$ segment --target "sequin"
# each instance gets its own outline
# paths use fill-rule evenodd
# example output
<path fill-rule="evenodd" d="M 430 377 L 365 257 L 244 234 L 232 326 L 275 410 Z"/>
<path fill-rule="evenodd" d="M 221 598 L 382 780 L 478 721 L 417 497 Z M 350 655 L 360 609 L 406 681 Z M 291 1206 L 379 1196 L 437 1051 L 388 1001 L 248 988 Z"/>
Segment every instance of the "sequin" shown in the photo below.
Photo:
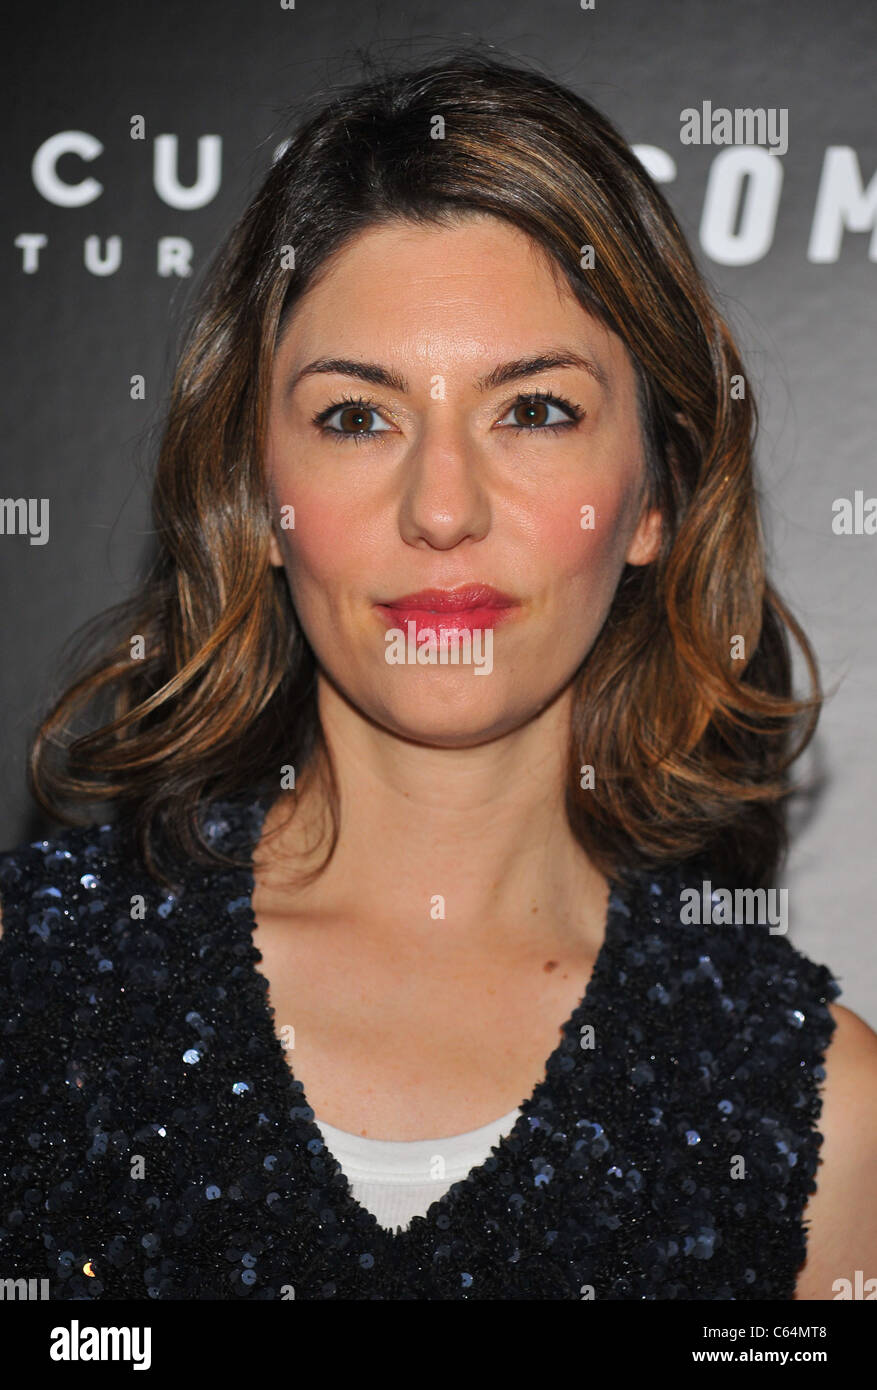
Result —
<path fill-rule="evenodd" d="M 834 1026 L 826 1005 L 841 993 L 829 971 L 798 952 L 785 937 L 730 924 L 682 924 L 680 890 L 711 875 L 678 867 L 627 875 L 610 885 L 606 937 L 590 982 L 513 1129 L 484 1161 L 399 1233 L 386 1230 L 353 1197 L 346 1177 L 326 1146 L 267 1009 L 265 981 L 254 964 L 251 852 L 272 796 L 254 793 L 240 802 L 216 802 L 203 808 L 207 841 L 247 859 L 243 868 L 187 869 L 172 893 L 148 879 L 115 824 L 72 829 L 0 854 L 4 932 L 0 944 L 0 1269 L 5 1277 L 46 1277 L 55 1300 L 281 1300 L 293 1286 L 296 1300 L 401 1299 L 580 1300 L 583 1285 L 607 1300 L 678 1299 L 790 1300 L 806 1251 L 802 1218 L 817 1167 L 823 1060 Z M 735 1153 L 746 1157 L 746 1184 L 729 1176 Z M 129 917 L 134 893 L 148 905 L 143 921 Z M 581 1048 L 584 1027 L 593 1027 L 594 1048 Z"/>

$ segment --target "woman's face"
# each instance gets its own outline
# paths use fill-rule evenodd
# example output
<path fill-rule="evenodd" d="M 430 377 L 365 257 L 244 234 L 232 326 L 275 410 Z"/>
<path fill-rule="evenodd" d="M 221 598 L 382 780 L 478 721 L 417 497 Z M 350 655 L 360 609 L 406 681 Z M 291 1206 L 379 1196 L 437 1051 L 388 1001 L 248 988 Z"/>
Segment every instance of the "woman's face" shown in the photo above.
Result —
<path fill-rule="evenodd" d="M 568 686 L 601 629 L 625 563 L 646 564 L 658 552 L 660 519 L 639 506 L 644 473 L 633 368 L 621 340 L 588 315 L 522 232 L 498 219 L 471 215 L 448 227 L 422 227 L 401 221 L 367 230 L 346 246 L 292 312 L 273 367 L 266 461 L 275 522 L 271 561 L 284 567 L 297 613 L 322 671 L 360 712 L 400 736 L 441 746 L 469 746 L 521 727 Z M 425 612 L 429 598 L 391 610 L 385 605 L 424 590 L 457 590 L 469 585 L 488 585 L 516 602 L 500 610 L 480 607 L 458 616 Z M 464 634 L 457 632 L 459 663 L 442 662 L 456 622 L 473 631 L 468 662 Z M 425 627 L 436 632 L 435 664 L 417 662 Z M 574 356 L 594 363 L 598 379 Z"/>

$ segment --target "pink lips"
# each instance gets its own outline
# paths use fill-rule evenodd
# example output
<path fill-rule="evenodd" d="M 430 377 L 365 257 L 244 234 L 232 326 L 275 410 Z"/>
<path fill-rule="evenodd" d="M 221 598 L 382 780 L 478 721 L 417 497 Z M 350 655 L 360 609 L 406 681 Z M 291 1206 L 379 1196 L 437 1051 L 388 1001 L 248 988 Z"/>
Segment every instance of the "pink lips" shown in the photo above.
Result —
<path fill-rule="evenodd" d="M 389 627 L 399 627 L 406 631 L 408 621 L 415 621 L 418 634 L 421 630 L 430 629 L 436 632 L 493 628 L 503 621 L 520 602 L 516 599 L 488 585 L 472 584 L 454 590 L 426 589 L 375 605 Z"/>

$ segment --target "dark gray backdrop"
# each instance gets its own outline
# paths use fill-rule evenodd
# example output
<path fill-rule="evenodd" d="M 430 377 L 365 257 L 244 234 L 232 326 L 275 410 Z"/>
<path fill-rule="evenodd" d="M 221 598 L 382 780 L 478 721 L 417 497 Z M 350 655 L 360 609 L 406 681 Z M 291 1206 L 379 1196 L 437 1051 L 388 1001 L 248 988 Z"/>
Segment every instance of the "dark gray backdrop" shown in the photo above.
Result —
<path fill-rule="evenodd" d="M 852 0 L 788 4 L 785 0 L 599 0 L 587 11 L 575 0 L 504 4 L 491 0 L 375 4 L 367 0 L 322 1 L 187 0 L 150 6 L 94 1 L 21 7 L 6 55 L 2 264 L 6 333 L 2 497 L 49 499 L 49 540 L 32 546 L 26 534 L 0 534 L 2 703 L 0 846 L 51 830 L 32 810 L 24 783 L 25 745 L 34 717 L 52 686 L 62 643 L 82 621 L 127 594 L 148 542 L 148 471 L 183 307 L 213 247 L 249 198 L 286 131 L 285 114 L 298 99 L 359 75 L 358 47 L 403 60 L 431 57 L 456 42 L 495 44 L 502 56 L 531 58 L 607 112 L 663 185 L 738 336 L 762 413 L 759 466 L 775 579 L 816 646 L 827 686 L 837 687 L 802 771 L 822 780 L 817 802 L 804 809 L 787 871 L 792 940 L 836 971 L 844 987 L 842 1001 L 877 1026 L 877 934 L 874 923 L 877 634 L 876 536 L 834 534 L 833 502 L 877 494 L 874 477 L 877 218 L 877 128 L 874 121 L 877 6 Z M 680 142 L 680 111 L 709 102 L 715 107 L 786 109 L 789 149 L 779 157 L 782 179 L 772 188 L 764 150 L 754 152 L 751 178 L 733 172 L 742 152 Z M 199 136 L 219 136 L 220 185 L 196 208 L 152 185 L 157 136 L 176 137 L 181 186 L 195 183 Z M 192 243 L 192 276 L 158 274 L 156 252 L 163 237 Z M 121 238 L 121 262 L 113 274 L 95 275 L 83 263 L 84 243 L 93 236 L 102 256 Z M 80 149 L 52 159 L 53 140 L 66 134 Z M 145 376 L 146 401 L 130 400 L 130 377 Z M 145 120 L 146 140 L 130 139 L 132 116 Z"/>

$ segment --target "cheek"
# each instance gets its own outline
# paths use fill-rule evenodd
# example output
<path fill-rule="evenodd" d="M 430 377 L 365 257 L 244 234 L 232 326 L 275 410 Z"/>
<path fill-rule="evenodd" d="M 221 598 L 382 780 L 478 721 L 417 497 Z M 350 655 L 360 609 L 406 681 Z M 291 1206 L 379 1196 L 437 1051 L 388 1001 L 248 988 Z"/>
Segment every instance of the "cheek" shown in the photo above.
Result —
<path fill-rule="evenodd" d="M 538 552 L 565 583 L 602 587 L 613 584 L 622 566 L 625 547 L 624 525 L 626 516 L 624 491 L 617 486 L 589 484 L 585 488 L 579 487 L 548 513 L 543 512 L 534 526 L 533 539 Z"/>
<path fill-rule="evenodd" d="M 354 541 L 349 518 L 342 509 L 325 500 L 306 500 L 297 502 L 295 514 L 295 529 L 290 538 L 294 563 L 306 570 L 321 574 L 343 565 L 344 556 L 352 548 Z"/>
<path fill-rule="evenodd" d="M 305 493 L 300 487 L 288 490 L 288 498 L 279 495 L 278 506 L 289 503 L 294 507 L 294 527 L 280 530 L 279 543 L 294 601 L 308 609 L 313 602 L 331 605 L 347 587 L 346 580 L 354 580 L 361 586 L 363 577 L 376 573 L 375 558 L 370 552 L 367 533 L 361 518 L 361 509 L 352 507 L 350 498 Z"/>
<path fill-rule="evenodd" d="M 276 540 L 283 563 L 291 583 L 307 582 L 309 578 L 319 580 L 343 566 L 345 554 L 351 549 L 355 520 L 350 498 L 329 487 L 317 485 L 313 470 L 307 466 L 307 452 L 294 437 L 290 439 L 287 424 L 274 422 L 270 431 L 266 457 L 266 471 L 272 506 Z"/>

